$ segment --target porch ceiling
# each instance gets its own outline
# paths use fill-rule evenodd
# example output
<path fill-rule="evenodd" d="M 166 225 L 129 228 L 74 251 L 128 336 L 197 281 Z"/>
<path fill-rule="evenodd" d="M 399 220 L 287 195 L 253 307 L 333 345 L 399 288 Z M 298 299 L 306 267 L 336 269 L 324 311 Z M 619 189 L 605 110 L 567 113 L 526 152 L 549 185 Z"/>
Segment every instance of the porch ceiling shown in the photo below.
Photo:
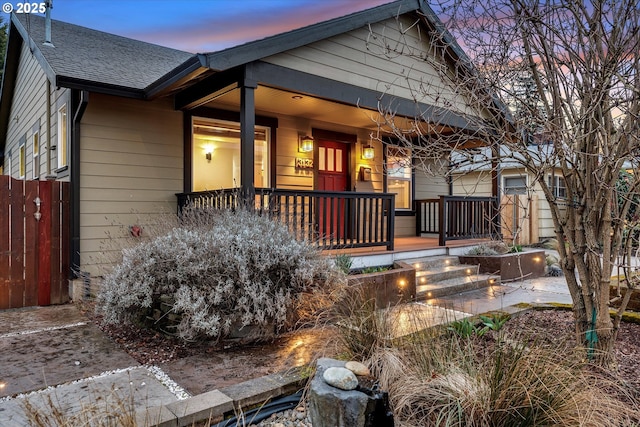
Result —
<path fill-rule="evenodd" d="M 379 112 L 325 100 L 310 96 L 259 85 L 255 93 L 256 113 L 264 115 L 270 115 L 277 114 L 342 125 L 373 130 L 378 127 L 375 121 Z M 240 89 L 227 92 L 204 106 L 215 108 L 225 108 L 236 111 L 240 109 Z"/>

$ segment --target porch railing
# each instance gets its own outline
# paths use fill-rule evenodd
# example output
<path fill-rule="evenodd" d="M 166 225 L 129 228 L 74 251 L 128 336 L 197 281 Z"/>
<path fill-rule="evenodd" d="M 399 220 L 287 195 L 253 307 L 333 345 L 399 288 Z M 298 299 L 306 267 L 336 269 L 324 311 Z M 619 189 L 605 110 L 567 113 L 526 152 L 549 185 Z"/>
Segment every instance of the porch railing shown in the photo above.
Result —
<path fill-rule="evenodd" d="M 224 209 L 233 209 L 246 200 L 252 201 L 253 206 L 260 214 L 266 214 L 286 224 L 297 238 L 306 239 L 325 249 L 353 248 L 377 246 L 384 246 L 389 250 L 393 250 L 394 238 L 394 194 L 382 193 L 329 192 L 317 191 L 306 191 L 257 188 L 252 196 L 246 196 L 237 189 L 183 193 L 177 194 L 179 212 L 188 205 L 198 208 L 210 207 Z"/>
<path fill-rule="evenodd" d="M 497 198 L 493 197 L 441 196 L 437 199 L 415 200 L 416 212 L 416 235 L 429 234 L 437 234 L 439 238 L 439 243 L 442 247 L 450 240 L 496 237 L 500 234 L 499 210 Z"/>

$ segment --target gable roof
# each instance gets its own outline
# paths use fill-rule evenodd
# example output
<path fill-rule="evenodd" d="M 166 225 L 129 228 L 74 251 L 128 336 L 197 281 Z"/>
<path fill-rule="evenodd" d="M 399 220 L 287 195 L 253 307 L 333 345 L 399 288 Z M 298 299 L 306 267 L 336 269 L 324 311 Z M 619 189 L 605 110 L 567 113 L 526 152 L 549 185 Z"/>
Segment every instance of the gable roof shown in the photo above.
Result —
<path fill-rule="evenodd" d="M 426 0 L 398 0 L 368 9 L 271 36 L 214 52 L 197 54 L 202 66 L 217 72 L 226 70 L 319 41 L 354 30 L 407 13 L 417 13 L 430 28 L 442 35 L 446 43 L 445 49 L 449 58 L 455 61 L 461 61 L 466 67 L 471 67 L 471 61 L 441 22 Z M 149 91 L 156 93 L 163 90 L 174 81 L 178 79 L 180 71 L 176 70 L 153 84 Z M 185 76 L 188 70 L 182 71 Z"/>
<path fill-rule="evenodd" d="M 191 58 L 193 54 L 186 52 L 54 20 L 51 21 L 51 41 L 53 46 L 44 45 L 45 33 L 45 17 L 28 14 L 12 14 L 12 22 L 24 40 L 29 42 L 50 80 L 59 86 L 68 87 L 79 84 L 118 88 L 142 91 L 153 82 Z"/>

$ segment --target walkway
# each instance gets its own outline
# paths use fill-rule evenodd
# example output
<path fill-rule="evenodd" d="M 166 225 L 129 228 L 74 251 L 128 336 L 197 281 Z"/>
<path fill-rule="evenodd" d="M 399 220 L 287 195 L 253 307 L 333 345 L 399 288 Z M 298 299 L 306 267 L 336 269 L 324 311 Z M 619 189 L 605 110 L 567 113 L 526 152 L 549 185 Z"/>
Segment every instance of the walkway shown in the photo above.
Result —
<path fill-rule="evenodd" d="M 64 413 L 71 413 L 93 409 L 119 414 L 130 414 L 140 409 L 170 405 L 174 411 L 208 410 L 216 401 L 225 412 L 233 409 L 233 402 L 259 402 L 296 381 L 271 375 L 246 383 L 224 386 L 210 383 L 206 377 L 215 371 L 215 366 L 204 366 L 207 358 L 198 357 L 188 360 L 179 360 L 162 368 L 154 366 L 141 366 L 84 317 L 73 305 L 3 311 L 0 315 L 0 425 L 15 426 L 29 425 L 23 409 L 26 399 L 36 408 L 51 414 L 51 402 Z M 536 279 L 502 285 L 403 307 L 396 315 L 407 324 L 416 325 L 416 317 L 432 324 L 456 319 L 467 315 L 502 309 L 517 303 L 543 303 L 547 302 L 570 303 L 570 297 L 563 278 L 545 278 Z M 264 354 L 259 363 L 273 363 L 275 358 L 286 358 L 294 361 L 289 366 L 304 365 L 313 354 L 307 350 L 301 358 L 301 346 L 296 344 L 272 354 Z M 218 369 L 227 370 L 233 361 L 218 361 Z M 263 366 L 256 366 L 254 372 L 270 372 Z M 168 414 L 159 412 L 154 416 L 158 419 Z M 190 399 L 188 391 L 199 395 Z M 188 364 L 190 374 L 184 370 Z M 404 334 L 399 328 L 397 335 Z M 164 372 L 171 372 L 171 378 Z"/>

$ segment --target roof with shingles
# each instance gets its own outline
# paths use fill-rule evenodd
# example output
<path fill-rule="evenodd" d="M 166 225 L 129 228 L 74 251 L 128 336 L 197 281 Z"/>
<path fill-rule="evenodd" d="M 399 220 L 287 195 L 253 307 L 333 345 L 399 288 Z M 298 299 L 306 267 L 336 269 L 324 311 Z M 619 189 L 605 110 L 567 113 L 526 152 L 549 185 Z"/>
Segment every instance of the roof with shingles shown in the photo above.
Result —
<path fill-rule="evenodd" d="M 161 46 L 59 21 L 52 20 L 52 42 L 55 47 L 44 45 L 45 27 L 44 16 L 21 14 L 16 16 L 23 28 L 17 30 L 26 32 L 35 43 L 55 75 L 81 81 L 87 81 L 142 90 L 193 56 L 191 53 Z"/>

